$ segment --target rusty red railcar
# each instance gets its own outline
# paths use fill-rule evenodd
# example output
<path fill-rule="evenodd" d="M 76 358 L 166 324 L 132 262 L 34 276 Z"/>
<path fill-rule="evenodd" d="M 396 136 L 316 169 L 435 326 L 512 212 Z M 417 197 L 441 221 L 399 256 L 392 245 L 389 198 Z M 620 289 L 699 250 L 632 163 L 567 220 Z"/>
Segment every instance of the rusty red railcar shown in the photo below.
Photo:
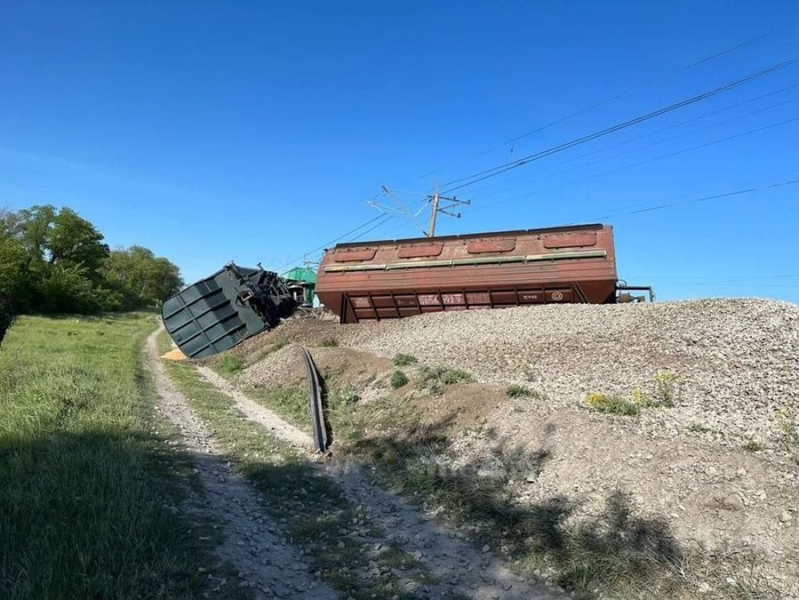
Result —
<path fill-rule="evenodd" d="M 612 226 L 599 224 L 434 237 L 339 244 L 326 251 L 318 270 L 316 292 L 323 304 L 339 315 L 342 323 L 398 318 L 431 312 L 557 303 L 611 303 L 617 300 L 618 285 Z"/>

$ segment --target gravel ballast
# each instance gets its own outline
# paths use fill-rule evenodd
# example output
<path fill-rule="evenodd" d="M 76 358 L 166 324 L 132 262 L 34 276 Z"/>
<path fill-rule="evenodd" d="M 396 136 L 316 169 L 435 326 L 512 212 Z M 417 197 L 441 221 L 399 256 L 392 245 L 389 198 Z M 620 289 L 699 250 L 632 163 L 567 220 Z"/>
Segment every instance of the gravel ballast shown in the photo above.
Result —
<path fill-rule="evenodd" d="M 343 326 L 327 322 L 318 334 L 335 336 L 339 343 L 390 357 L 399 352 L 415 355 L 422 362 L 466 369 L 483 382 L 505 385 L 515 383 L 533 387 L 544 394 L 551 409 L 584 407 L 589 391 L 632 398 L 636 388 L 649 395 L 655 391 L 655 375 L 668 369 L 678 380 L 675 408 L 644 410 L 636 423 L 652 434 L 675 436 L 686 432 L 712 438 L 723 444 L 753 441 L 771 444 L 781 438 L 784 420 L 796 420 L 799 407 L 799 304 L 761 299 L 705 299 L 647 304 L 591 305 L 558 305 L 437 313 L 403 319 Z M 286 324 L 284 335 L 307 335 L 301 320 Z"/>
<path fill-rule="evenodd" d="M 483 381 L 502 384 L 519 383 L 538 386 L 554 406 L 583 406 L 589 391 L 632 397 L 635 387 L 651 394 L 656 374 L 667 369 L 681 379 L 674 409 L 644 411 L 641 425 L 675 435 L 683 428 L 724 438 L 736 437 L 768 442 L 781 435 L 777 410 L 790 417 L 799 404 L 799 306 L 791 303 L 756 299 L 713 299 L 633 305 L 556 305 L 485 311 L 441 313 L 401 320 L 345 328 L 344 342 L 390 356 L 399 351 L 415 354 L 419 359 L 461 367 L 469 370 Z"/>

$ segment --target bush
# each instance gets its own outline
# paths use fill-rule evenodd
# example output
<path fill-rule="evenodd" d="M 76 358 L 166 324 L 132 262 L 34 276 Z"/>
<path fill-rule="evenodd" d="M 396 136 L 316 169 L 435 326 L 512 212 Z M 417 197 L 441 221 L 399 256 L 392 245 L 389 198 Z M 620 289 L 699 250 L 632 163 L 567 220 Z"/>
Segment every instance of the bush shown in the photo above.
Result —
<path fill-rule="evenodd" d="M 637 416 L 640 412 L 640 405 L 620 397 L 593 392 L 587 395 L 586 402 L 589 407 L 599 412 L 623 416 Z"/>
<path fill-rule="evenodd" d="M 40 309 L 47 313 L 80 313 L 89 314 L 98 312 L 104 308 L 101 304 L 101 299 L 94 284 L 86 275 L 86 270 L 79 266 L 71 267 L 64 267 L 60 265 L 53 265 L 40 283 Z"/>
<path fill-rule="evenodd" d="M 513 384 L 506 388 L 506 394 L 511 398 L 519 398 L 523 397 L 539 399 L 544 399 L 547 397 L 543 393 L 526 387 L 521 385 Z"/>
<path fill-rule="evenodd" d="M 408 383 L 408 378 L 403 371 L 399 370 L 395 370 L 392 375 L 390 380 L 390 384 L 393 389 L 397 389 L 404 386 Z"/>
<path fill-rule="evenodd" d="M 333 338 L 327 338 L 320 341 L 319 344 L 320 347 L 338 347 L 339 344 L 337 340 Z"/>
<path fill-rule="evenodd" d="M 136 246 L 111 251 L 96 227 L 69 208 L 56 209 L 52 206 L 35 206 L 17 212 L 0 209 L 0 293 L 8 298 L 14 312 L 77 313 L 93 313 L 104 311 L 131 310 L 156 306 L 183 286 L 178 267 L 164 258 L 157 257 L 148 249 Z"/>
<path fill-rule="evenodd" d="M 417 358 L 409 354 L 397 353 L 393 359 L 393 364 L 396 366 L 406 366 L 417 363 Z"/>

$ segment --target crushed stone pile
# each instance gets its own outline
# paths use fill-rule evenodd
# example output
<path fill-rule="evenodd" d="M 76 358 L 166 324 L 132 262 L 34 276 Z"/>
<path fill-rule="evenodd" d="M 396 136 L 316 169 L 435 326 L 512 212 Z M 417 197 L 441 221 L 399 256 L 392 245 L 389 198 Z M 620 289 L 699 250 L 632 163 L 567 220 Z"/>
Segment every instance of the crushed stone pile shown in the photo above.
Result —
<path fill-rule="evenodd" d="M 738 444 L 742 439 L 766 442 L 779 438 L 784 419 L 796 419 L 799 408 L 799 304 L 761 299 L 707 299 L 647 304 L 591 305 L 562 305 L 438 313 L 399 320 L 335 327 L 339 343 L 389 356 L 399 352 L 412 354 L 422 361 L 466 369 L 485 383 L 523 384 L 543 392 L 553 409 L 569 406 L 584 406 L 587 393 L 595 392 L 632 398 L 637 388 L 648 394 L 656 391 L 655 375 L 667 370 L 675 376 L 675 408 L 643 412 L 640 426 L 674 437 L 685 430 Z"/>

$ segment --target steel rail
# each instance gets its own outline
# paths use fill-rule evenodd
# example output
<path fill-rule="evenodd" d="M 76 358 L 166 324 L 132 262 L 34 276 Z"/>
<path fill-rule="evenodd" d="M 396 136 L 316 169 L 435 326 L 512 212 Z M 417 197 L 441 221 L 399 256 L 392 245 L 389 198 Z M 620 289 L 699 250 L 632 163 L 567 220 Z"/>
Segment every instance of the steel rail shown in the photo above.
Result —
<path fill-rule="evenodd" d="M 309 383 L 310 399 L 310 411 L 315 445 L 317 450 L 321 453 L 327 452 L 328 442 L 327 430 L 324 415 L 324 409 L 322 401 L 322 391 L 317 370 L 310 353 L 305 347 L 302 347 Z"/>

